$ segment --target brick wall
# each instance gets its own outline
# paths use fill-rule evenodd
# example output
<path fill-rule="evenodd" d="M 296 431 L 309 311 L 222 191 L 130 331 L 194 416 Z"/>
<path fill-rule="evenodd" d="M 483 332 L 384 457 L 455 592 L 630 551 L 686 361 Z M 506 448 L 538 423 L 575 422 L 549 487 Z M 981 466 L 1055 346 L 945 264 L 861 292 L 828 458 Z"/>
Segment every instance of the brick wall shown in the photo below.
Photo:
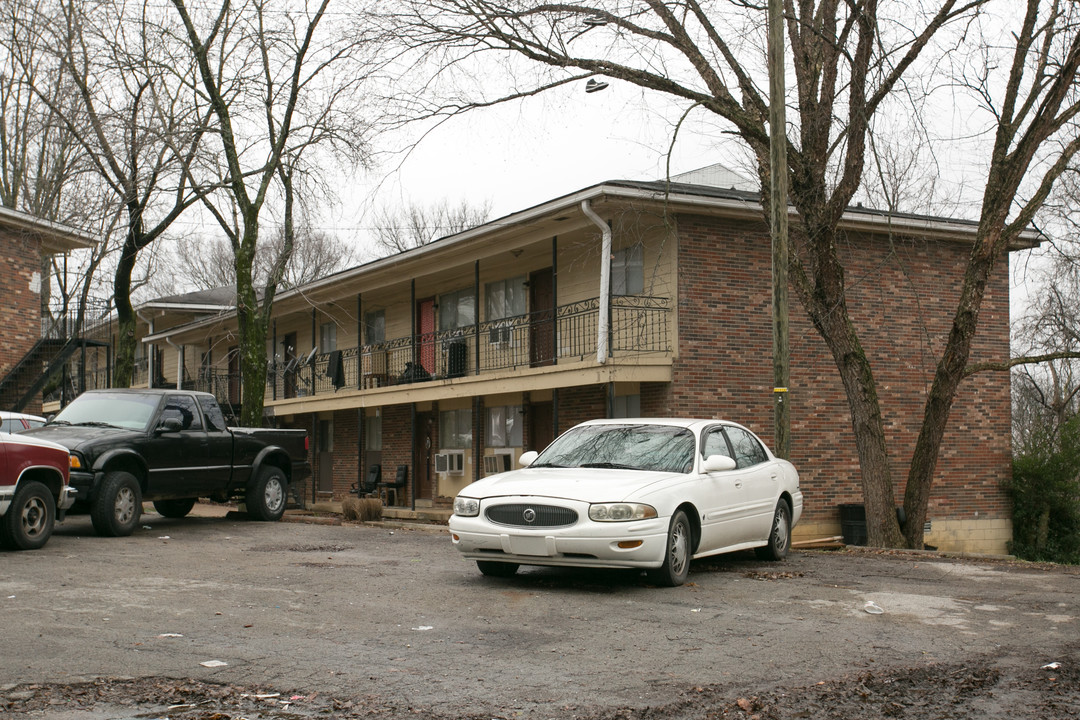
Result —
<path fill-rule="evenodd" d="M 360 480 L 359 470 L 360 466 L 358 448 L 359 428 L 358 411 L 354 409 L 336 411 L 333 415 L 333 462 L 332 499 L 338 502 L 349 497 L 351 487 Z"/>
<path fill-rule="evenodd" d="M 409 404 L 382 407 L 382 469 L 384 481 L 392 481 L 398 465 L 408 465 L 410 469 L 410 477 L 406 487 L 398 492 L 398 504 L 411 507 L 414 477 L 412 470 L 413 464 L 412 413 Z"/>
<path fill-rule="evenodd" d="M 770 242 L 763 225 L 682 216 L 679 222 L 679 347 L 671 385 L 648 385 L 642 388 L 642 414 L 727 417 L 747 425 L 770 443 L 772 439 L 772 410 Z M 885 422 L 897 501 L 902 502 L 907 469 L 922 418 L 923 402 L 950 323 L 969 249 L 958 243 L 846 235 L 841 241 L 847 281 L 849 310 L 874 369 Z M 846 401 L 832 358 L 792 291 L 790 326 L 791 374 L 792 460 L 800 470 L 807 509 L 804 522 L 829 522 L 837 519 L 836 504 L 862 501 L 858 464 Z M 1010 509 L 1000 484 L 1011 473 L 1009 375 L 987 373 L 965 381 L 955 403 L 940 458 L 928 518 L 1008 518 Z M 1003 263 L 993 278 L 984 303 L 971 361 L 1006 358 L 1009 346 L 1007 265 Z"/>
<path fill-rule="evenodd" d="M 41 293 L 33 288 L 35 273 L 41 274 L 40 244 L 31 238 L 17 234 L 9 233 L 0 236 L 3 266 L 0 270 L 0 297 L 4 298 L 0 305 L 0 325 L 3 329 L 2 340 L 0 344 L 0 378 L 12 369 L 40 337 Z"/>
<path fill-rule="evenodd" d="M 563 432 L 577 424 L 589 420 L 607 417 L 606 387 L 602 385 L 562 388 L 559 392 L 558 411 L 558 431 L 556 435 Z"/>

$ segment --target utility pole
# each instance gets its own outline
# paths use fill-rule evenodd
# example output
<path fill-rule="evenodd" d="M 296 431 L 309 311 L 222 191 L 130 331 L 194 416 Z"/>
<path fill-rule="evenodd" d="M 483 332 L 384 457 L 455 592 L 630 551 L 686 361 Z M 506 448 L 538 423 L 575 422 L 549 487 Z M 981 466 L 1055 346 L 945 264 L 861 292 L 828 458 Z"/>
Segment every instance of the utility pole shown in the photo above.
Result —
<path fill-rule="evenodd" d="M 772 250 L 773 315 L 774 449 L 778 456 L 786 459 L 790 457 L 790 404 L 788 391 L 790 379 L 789 335 L 788 318 L 788 265 L 789 261 L 788 236 L 785 95 L 783 0 L 768 0 L 768 45 L 770 152 L 770 219 Z"/>

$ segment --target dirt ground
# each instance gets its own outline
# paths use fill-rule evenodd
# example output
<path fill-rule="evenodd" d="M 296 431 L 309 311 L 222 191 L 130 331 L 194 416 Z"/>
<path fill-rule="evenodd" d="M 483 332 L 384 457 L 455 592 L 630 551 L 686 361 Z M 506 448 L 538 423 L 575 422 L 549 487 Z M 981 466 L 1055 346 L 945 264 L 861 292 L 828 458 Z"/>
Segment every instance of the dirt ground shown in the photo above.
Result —
<path fill-rule="evenodd" d="M 71 517 L 42 551 L 0 554 L 0 717 L 64 720 L 315 718 L 620 719 L 775 718 L 1080 718 L 1080 573 L 1077 568 L 863 550 L 796 552 L 782 564 L 760 563 L 751 552 L 694 562 L 687 586 L 657 589 L 635 573 L 527 568 L 511 579 L 488 579 L 456 555 L 443 529 L 365 525 L 263 524 L 218 516 L 169 520 L 148 513 L 133 538 L 96 538 L 86 517 Z M 866 612 L 871 601 L 883 612 Z"/>

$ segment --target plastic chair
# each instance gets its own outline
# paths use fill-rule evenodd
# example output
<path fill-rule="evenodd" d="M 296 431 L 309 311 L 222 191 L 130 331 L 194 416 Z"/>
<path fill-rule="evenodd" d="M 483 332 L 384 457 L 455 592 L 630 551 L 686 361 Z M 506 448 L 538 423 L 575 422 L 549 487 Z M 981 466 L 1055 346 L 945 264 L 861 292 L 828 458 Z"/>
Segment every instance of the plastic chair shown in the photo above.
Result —
<path fill-rule="evenodd" d="M 385 505 L 397 505 L 398 495 L 398 490 L 403 489 L 407 483 L 408 473 L 408 465 L 398 465 L 394 482 L 381 482 L 378 484 L 380 495 Z M 391 503 L 391 496 L 393 499 Z"/>

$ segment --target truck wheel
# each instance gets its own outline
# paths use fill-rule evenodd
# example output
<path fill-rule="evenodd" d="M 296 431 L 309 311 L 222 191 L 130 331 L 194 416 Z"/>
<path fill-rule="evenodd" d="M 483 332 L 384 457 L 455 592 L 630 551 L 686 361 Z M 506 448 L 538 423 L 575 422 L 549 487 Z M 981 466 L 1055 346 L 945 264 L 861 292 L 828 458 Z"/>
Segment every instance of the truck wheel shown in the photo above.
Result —
<path fill-rule="evenodd" d="M 0 545 L 17 550 L 26 550 L 37 549 L 45 545 L 51 534 L 55 520 L 55 503 L 51 493 L 44 485 L 38 482 L 28 482 L 22 484 L 16 493 L 7 512 L 0 520 Z"/>
<path fill-rule="evenodd" d="M 287 489 L 287 481 L 283 472 L 277 467 L 269 466 L 263 468 L 253 481 L 248 484 L 245 500 L 247 511 L 252 519 L 263 521 L 276 521 L 281 518 L 285 510 Z"/>
<path fill-rule="evenodd" d="M 137 480 L 132 474 L 124 471 L 108 472 L 91 503 L 91 516 L 93 527 L 98 535 L 119 537 L 131 535 L 139 521 L 142 507 L 141 489 Z"/>
<path fill-rule="evenodd" d="M 158 513 L 164 517 L 169 518 L 182 518 L 189 514 L 196 502 L 196 498 L 189 498 L 187 499 L 157 500 L 153 502 L 153 506 Z"/>

